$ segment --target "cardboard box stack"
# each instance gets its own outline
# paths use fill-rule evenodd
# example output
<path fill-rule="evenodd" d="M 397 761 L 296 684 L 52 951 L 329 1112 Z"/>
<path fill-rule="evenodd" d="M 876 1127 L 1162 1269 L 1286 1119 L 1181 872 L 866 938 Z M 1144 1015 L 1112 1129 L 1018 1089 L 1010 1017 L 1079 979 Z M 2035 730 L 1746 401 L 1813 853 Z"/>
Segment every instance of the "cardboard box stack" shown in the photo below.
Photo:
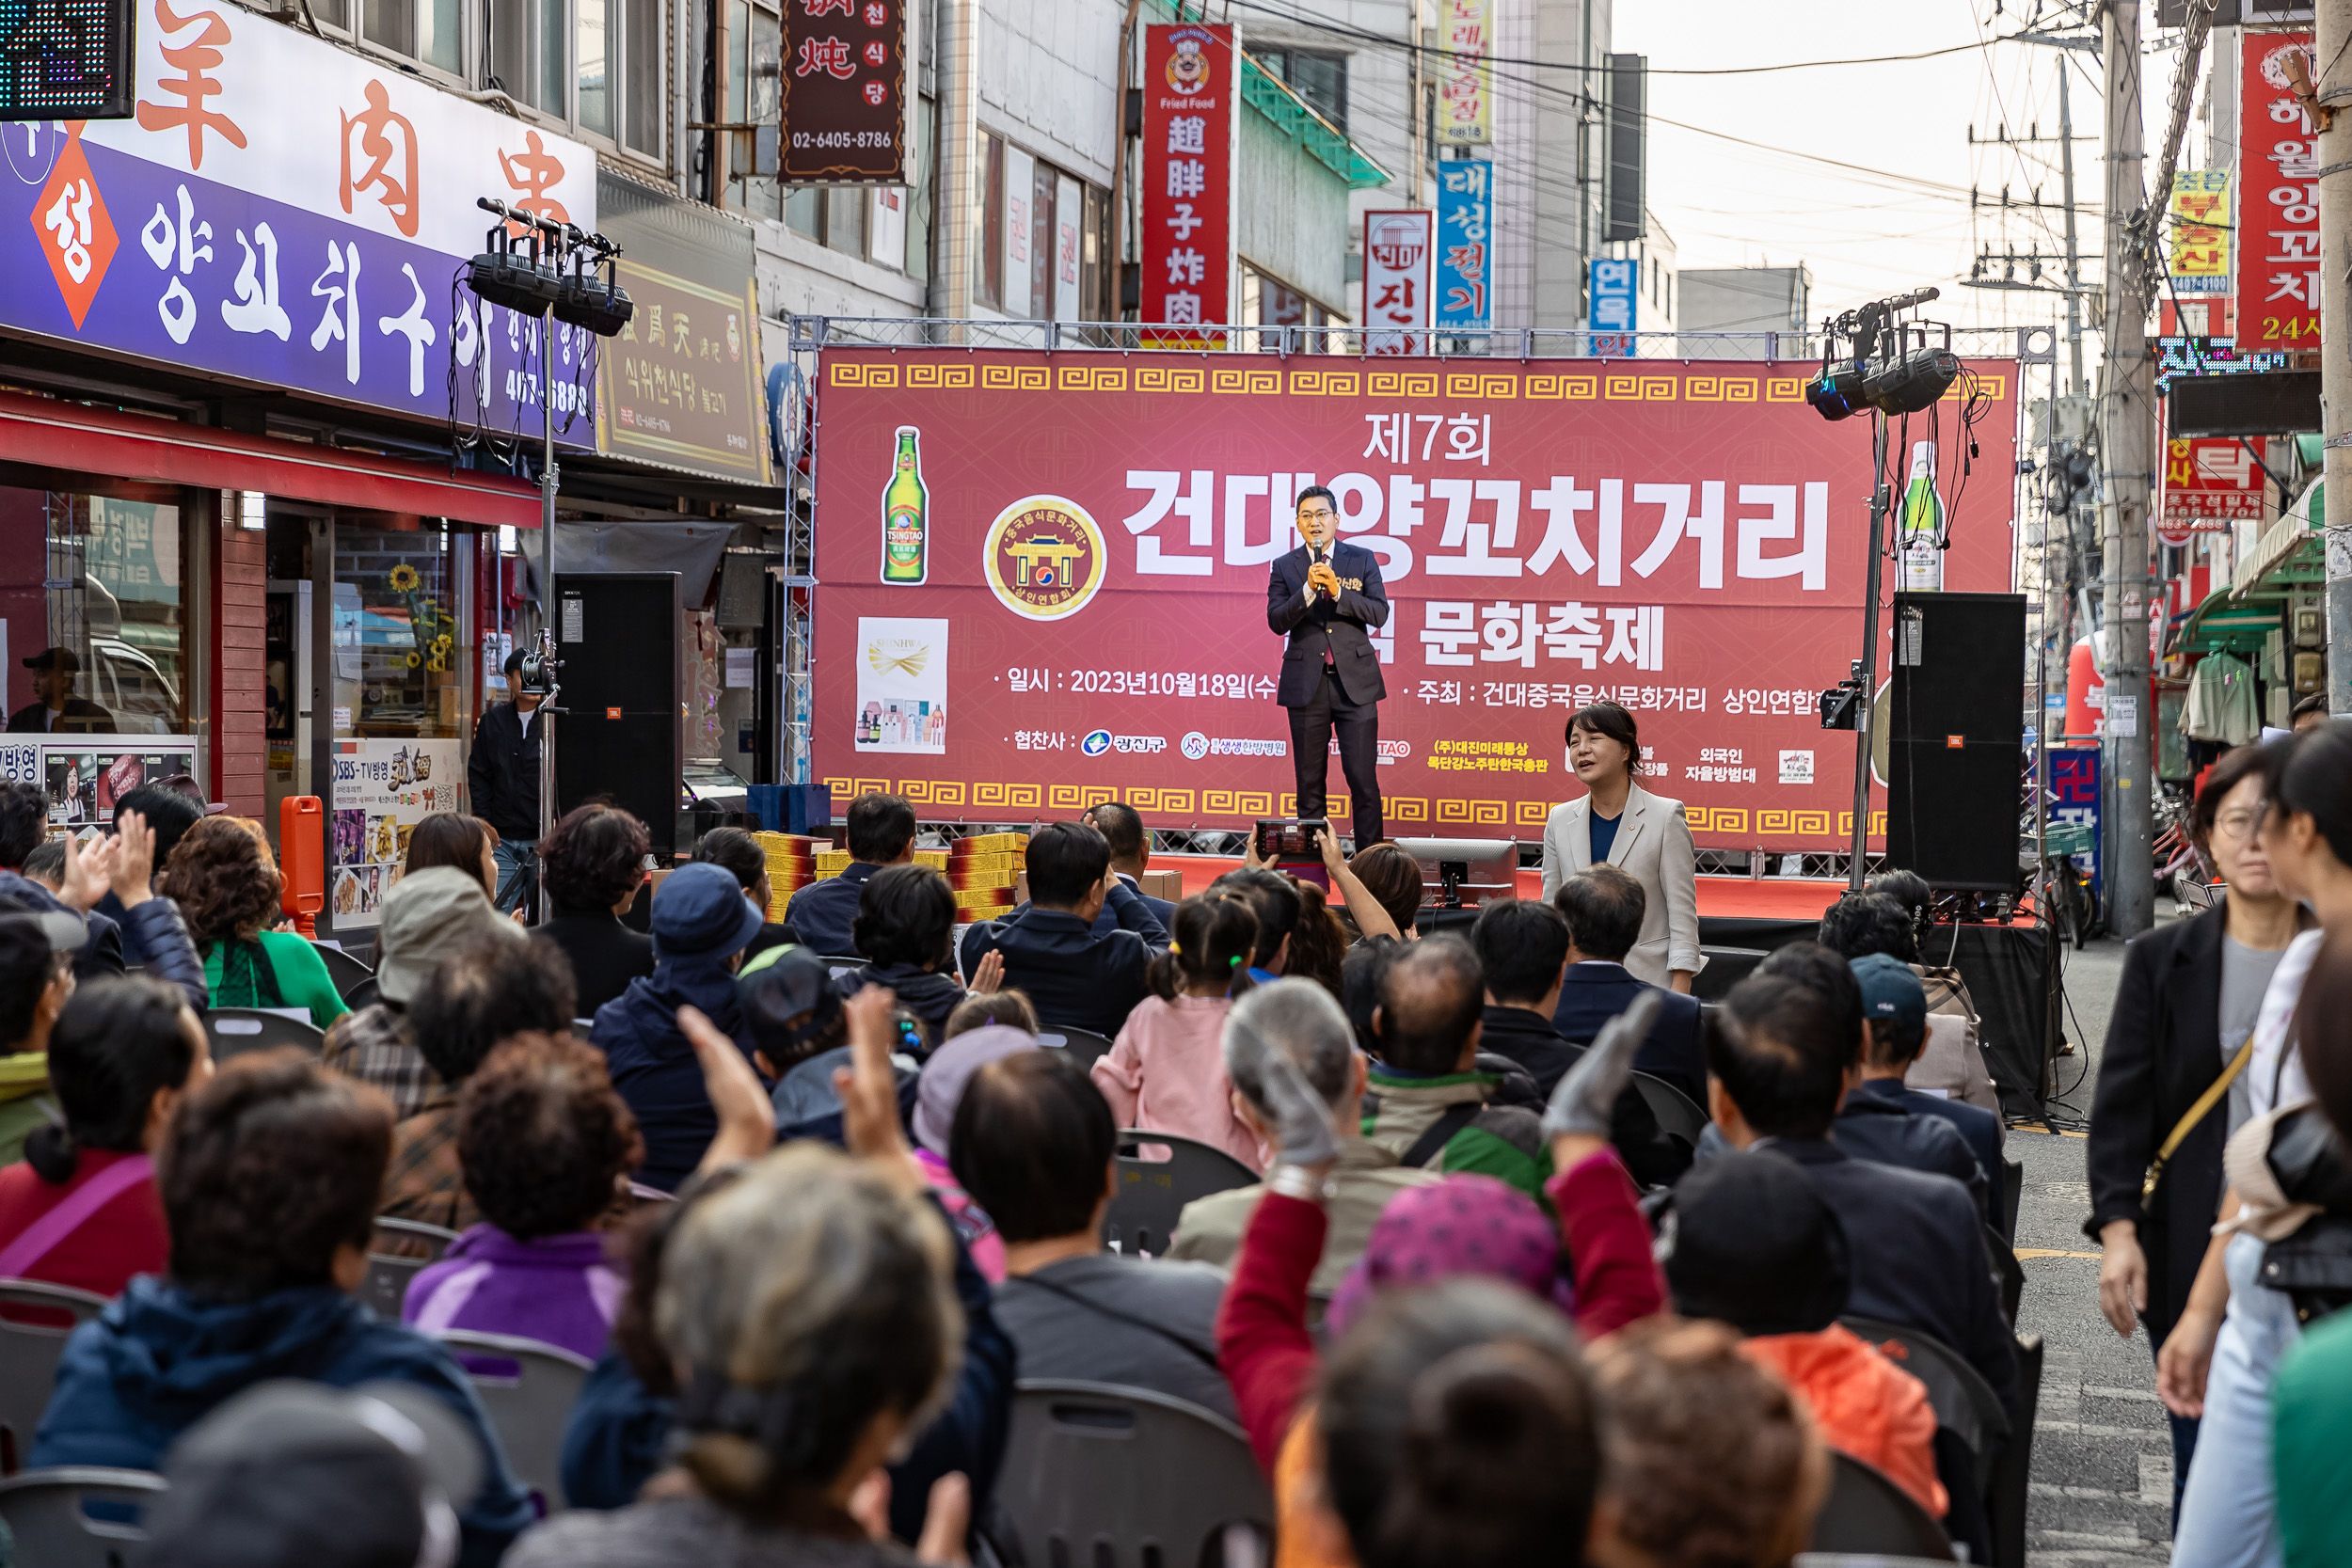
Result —
<path fill-rule="evenodd" d="M 947 852 L 945 869 L 955 892 L 960 920 L 966 923 L 995 918 L 1011 909 L 1016 901 L 1013 890 L 1023 871 L 1027 834 L 1014 832 L 973 836 L 957 841 Z"/>
<path fill-rule="evenodd" d="M 808 836 L 759 831 L 752 834 L 765 851 L 771 888 L 770 921 L 780 922 L 793 894 L 818 878 L 815 853 L 818 840 Z"/>

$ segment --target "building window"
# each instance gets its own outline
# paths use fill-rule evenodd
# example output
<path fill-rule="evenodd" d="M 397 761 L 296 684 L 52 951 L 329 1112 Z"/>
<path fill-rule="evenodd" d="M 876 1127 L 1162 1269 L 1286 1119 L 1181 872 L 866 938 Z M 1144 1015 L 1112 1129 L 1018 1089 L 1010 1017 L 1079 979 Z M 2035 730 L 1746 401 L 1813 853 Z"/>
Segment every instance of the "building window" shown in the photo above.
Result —
<path fill-rule="evenodd" d="M 1006 149 L 1002 139 L 992 135 L 981 135 L 984 177 L 976 182 L 981 211 L 976 227 L 980 238 L 976 291 L 979 304 L 991 309 L 1002 309 L 1004 294 Z"/>
<path fill-rule="evenodd" d="M 663 111 L 661 32 L 662 0 L 487 0 L 487 79 L 517 102 L 576 128 L 654 157 L 661 153 Z M 417 11 L 418 56 L 438 65 L 428 51 L 446 36 L 454 60 L 460 0 L 363 0 L 372 22 L 377 10 Z"/>
<path fill-rule="evenodd" d="M 1331 316 L 1326 308 L 1307 295 L 1246 264 L 1242 270 L 1241 325 L 1267 327 L 1289 326 L 1322 328 L 1328 326 Z M 1315 330 L 1292 346 L 1297 352 L 1321 353 L 1328 351 L 1327 334 Z M 1244 348 L 1274 353 L 1280 347 L 1279 336 L 1269 333 L 1257 334 L 1254 342 L 1245 340 Z"/>
<path fill-rule="evenodd" d="M 1285 48 L 1250 50 L 1267 71 L 1287 85 L 1343 135 L 1347 128 L 1347 57 L 1345 54 Z"/>
<path fill-rule="evenodd" d="M 57 492 L 0 488 L 0 610 L 11 634 L 3 678 L 9 731 L 21 734 L 186 734 L 185 619 L 180 511 L 176 506 Z"/>

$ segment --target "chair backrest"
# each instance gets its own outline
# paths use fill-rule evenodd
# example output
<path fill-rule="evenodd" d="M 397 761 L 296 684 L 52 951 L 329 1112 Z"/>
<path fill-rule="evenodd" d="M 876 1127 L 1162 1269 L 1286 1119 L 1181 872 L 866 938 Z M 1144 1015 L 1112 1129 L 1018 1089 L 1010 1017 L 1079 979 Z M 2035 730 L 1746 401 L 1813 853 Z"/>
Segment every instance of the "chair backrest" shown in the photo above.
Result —
<path fill-rule="evenodd" d="M 2022 1161 L 2003 1160 L 2002 1194 L 2000 1201 L 2002 1215 L 2001 1228 L 2013 1246 L 2022 1192 L 2024 1171 Z"/>
<path fill-rule="evenodd" d="M 1023 1381 L 1018 1386 L 994 1496 L 1001 1514 L 1031 1568 L 1194 1568 L 1237 1559 L 1213 1549 L 1229 1527 L 1248 1527 L 1272 1543 L 1273 1499 L 1240 1428 L 1207 1411 L 1152 1391 L 1099 1383 Z"/>
<path fill-rule="evenodd" d="M 1832 1484 L 1815 1521 L 1811 1546 L 1814 1553 L 1852 1555 L 1882 1562 L 1890 1559 L 1947 1562 L 1955 1557 L 1941 1527 L 1908 1495 L 1879 1470 L 1846 1454 L 1834 1451 Z"/>
<path fill-rule="evenodd" d="M 437 1336 L 467 1370 L 495 1426 L 511 1466 L 524 1484 L 540 1495 L 546 1514 L 564 1509 L 560 1475 L 564 1429 L 593 1365 L 586 1358 L 559 1347 L 522 1338 L 451 1330 Z"/>
<path fill-rule="evenodd" d="M 1041 1048 L 1065 1050 L 1080 1068 L 1090 1069 L 1093 1063 L 1110 1051 L 1113 1042 L 1097 1034 L 1079 1029 L 1056 1026 L 1042 1031 L 1037 1036 Z"/>
<path fill-rule="evenodd" d="M 124 1568 L 147 1540 L 144 1525 L 119 1517 L 127 1513 L 134 1520 L 167 1489 L 163 1477 L 148 1472 L 90 1466 L 67 1466 L 27 1471 L 0 1481 L 0 1516 L 14 1543 L 15 1561 L 26 1568 Z M 93 1502 L 106 1504 L 106 1517 L 94 1517 L 87 1508 Z"/>
<path fill-rule="evenodd" d="M 1662 1131 L 1682 1140 L 1694 1150 L 1708 1120 L 1706 1111 L 1675 1086 L 1652 1075 L 1637 1071 L 1630 1074 L 1632 1082 Z"/>
<path fill-rule="evenodd" d="M 1130 1129 L 1120 1132 L 1112 1197 L 1105 1222 L 1105 1242 L 1131 1255 L 1158 1256 L 1166 1252 L 1184 1205 L 1201 1196 L 1258 1182 L 1259 1176 L 1227 1152 L 1200 1141 L 1161 1132 Z M 1143 1158 L 1147 1146 L 1154 1154 L 1166 1150 L 1166 1159 Z"/>
<path fill-rule="evenodd" d="M 346 1006 L 355 1011 L 373 1006 L 381 1000 L 376 976 L 372 973 L 364 978 L 355 983 L 350 990 L 342 993 L 342 997 Z"/>
<path fill-rule="evenodd" d="M 35 1280 L 0 1280 L 0 1310 L 29 1307 L 0 1316 L 0 1475 L 13 1474 L 22 1467 L 54 1386 L 56 1370 L 67 1338 L 75 1327 L 104 1310 L 106 1298 L 80 1290 Z"/>
<path fill-rule="evenodd" d="M 371 1252 L 367 1259 L 367 1268 L 358 1293 L 358 1299 L 380 1318 L 389 1322 L 401 1322 L 406 1290 L 416 1276 L 435 1260 L 421 1257 L 403 1257 Z"/>
<path fill-rule="evenodd" d="M 215 1007 L 208 1010 L 202 1021 L 210 1040 L 215 1064 L 246 1053 L 292 1045 L 300 1047 L 315 1057 L 323 1052 L 325 1033 L 310 1022 L 263 1008 Z"/>
<path fill-rule="evenodd" d="M 342 949 L 313 942 L 313 949 L 326 969 L 331 982 L 347 1006 L 356 988 L 374 977 L 373 969 Z"/>
<path fill-rule="evenodd" d="M 2014 1327 L 2026 1282 L 2025 1272 L 2010 1242 L 1994 1227 L 1987 1226 L 1985 1229 L 1986 1246 L 2001 1298 L 2005 1318 Z"/>
<path fill-rule="evenodd" d="M 1839 1321 L 1855 1335 L 1882 1349 L 1894 1363 L 1924 1383 L 1939 1426 L 1956 1433 L 1972 1451 L 1979 1490 L 1989 1481 L 1994 1458 L 2010 1433 L 2010 1419 L 1997 1395 L 1972 1365 L 1935 1338 L 1906 1326 L 1858 1317 L 1845 1317 Z"/>
<path fill-rule="evenodd" d="M 395 1239 L 400 1244 L 400 1254 L 404 1256 L 418 1254 L 420 1246 L 426 1260 L 437 1260 L 444 1255 L 448 1246 L 458 1239 L 457 1233 L 444 1227 L 421 1222 L 379 1215 L 373 1223 L 379 1237 Z"/>

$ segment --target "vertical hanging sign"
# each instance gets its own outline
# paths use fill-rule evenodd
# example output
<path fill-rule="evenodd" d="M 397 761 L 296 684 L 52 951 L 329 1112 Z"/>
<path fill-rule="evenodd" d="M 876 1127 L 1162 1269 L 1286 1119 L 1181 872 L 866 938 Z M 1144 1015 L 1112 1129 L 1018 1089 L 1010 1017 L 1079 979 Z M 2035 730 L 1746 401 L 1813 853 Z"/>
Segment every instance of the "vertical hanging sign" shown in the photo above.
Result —
<path fill-rule="evenodd" d="M 2240 354 L 2320 346 L 2321 239 L 2319 224 L 2317 133 L 2293 91 L 2283 62 L 2299 51 L 2311 68 L 2311 36 L 2306 33 L 2248 33 L 2243 40 L 2238 181 L 2235 336 Z"/>
<path fill-rule="evenodd" d="M 1365 215 L 1364 256 L 1364 301 L 1365 354 L 1375 356 L 1415 356 L 1428 353 L 1430 253 L 1433 214 L 1426 210 L 1370 211 Z"/>
<path fill-rule="evenodd" d="M 1492 74 L 1493 0 L 1438 0 L 1438 63 L 1435 137 L 1439 146 L 1484 145 L 1492 141 Z"/>
<path fill-rule="evenodd" d="M 1141 248 L 1138 319 L 1148 325 L 1140 339 L 1144 347 L 1223 348 L 1226 335 L 1201 327 L 1231 321 L 1232 274 L 1234 116 L 1238 101 L 1239 56 L 1232 24 L 1152 24 L 1147 27 L 1142 91 Z"/>
<path fill-rule="evenodd" d="M 1492 321 L 1490 230 L 1492 214 L 1492 163 L 1482 159 L 1438 163 L 1437 243 L 1435 256 L 1436 326 L 1439 333 L 1486 333 Z"/>
<path fill-rule="evenodd" d="M 907 66 L 905 0 L 783 0 L 781 180 L 895 185 L 907 183 L 906 132 Z"/>
<path fill-rule="evenodd" d="M 2227 294 L 2231 290 L 2233 221 L 2231 212 L 2230 174 L 2223 170 L 2177 170 L 2169 207 L 2168 269 L 2169 292 L 2175 294 Z"/>

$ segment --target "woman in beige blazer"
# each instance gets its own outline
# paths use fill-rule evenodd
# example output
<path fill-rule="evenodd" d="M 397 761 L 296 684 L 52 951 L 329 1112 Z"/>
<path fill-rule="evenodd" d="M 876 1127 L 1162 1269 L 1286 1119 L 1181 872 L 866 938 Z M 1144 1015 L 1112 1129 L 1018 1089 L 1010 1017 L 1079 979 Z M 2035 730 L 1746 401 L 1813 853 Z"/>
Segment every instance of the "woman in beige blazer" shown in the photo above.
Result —
<path fill-rule="evenodd" d="M 1646 897 L 1638 942 L 1622 963 L 1639 980 L 1687 993 L 1702 963 L 1697 922 L 1694 844 L 1680 801 L 1648 792 L 1635 783 L 1640 754 L 1637 727 L 1630 713 L 1612 701 L 1578 709 L 1566 725 L 1567 764 L 1590 793 L 1552 809 L 1546 823 L 1542 861 L 1543 895 L 1549 900 L 1568 877 L 1605 862 L 1638 879 Z M 1597 831 L 1602 852 L 1595 854 Z"/>

